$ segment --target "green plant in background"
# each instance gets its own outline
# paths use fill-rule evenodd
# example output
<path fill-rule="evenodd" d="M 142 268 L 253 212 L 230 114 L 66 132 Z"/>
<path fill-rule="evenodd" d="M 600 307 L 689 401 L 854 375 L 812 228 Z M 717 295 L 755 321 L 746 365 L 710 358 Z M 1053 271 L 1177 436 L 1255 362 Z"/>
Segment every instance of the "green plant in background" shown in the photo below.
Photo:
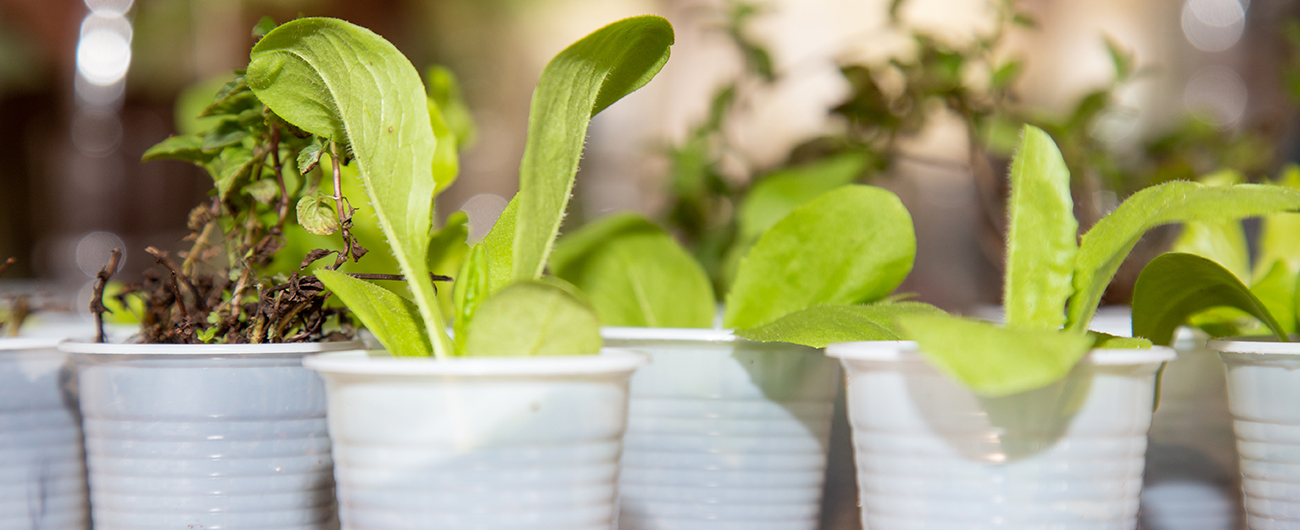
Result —
<path fill-rule="evenodd" d="M 564 50 L 546 66 L 534 95 L 527 143 L 520 171 L 520 191 L 484 241 L 469 249 L 454 287 L 455 342 L 447 335 L 444 312 L 436 301 L 427 259 L 433 246 L 456 238 L 435 238 L 431 232 L 433 197 L 441 184 L 450 182 L 448 157 L 455 157 L 454 150 L 438 149 L 437 126 L 430 127 L 428 98 L 415 70 L 391 44 L 368 30 L 334 19 L 299 19 L 274 30 L 254 47 L 248 73 L 249 85 L 274 111 L 324 143 L 344 146 L 353 160 L 379 224 L 391 246 L 413 300 L 336 271 L 318 269 L 317 276 L 351 308 L 393 355 L 449 357 L 455 355 L 534 355 L 595 353 L 601 345 L 595 314 L 573 289 L 541 276 L 565 210 L 589 120 L 596 113 L 648 82 L 666 62 L 673 39 L 672 27 L 662 18 L 647 16 L 622 20 L 595 32 Z"/>
<path fill-rule="evenodd" d="M 1133 302 L 1133 332 L 1161 345 L 1172 342 L 1176 328 L 1189 323 L 1214 336 L 1224 336 L 1271 333 L 1283 341 L 1300 330 L 1300 281 L 1300 214 L 1280 213 L 1264 217 L 1259 242 L 1259 253 L 1252 267 L 1243 226 L 1238 222 L 1202 223 L 1186 226 L 1172 252 L 1156 257 L 1142 270 L 1135 287 Z M 1292 190 L 1300 190 L 1300 167 L 1291 165 L 1283 172 L 1278 184 Z M 1220 186 L 1238 179 L 1238 175 L 1226 173 L 1210 176 Z"/>
<path fill-rule="evenodd" d="M 845 184 L 792 209 L 761 233 L 738 265 L 736 278 L 725 297 L 722 325 L 747 338 L 801 343 L 820 347 L 864 326 L 884 326 L 883 334 L 892 328 L 891 317 L 900 313 L 938 311 L 927 304 L 886 299 L 912 269 L 916 246 L 909 214 L 895 195 L 881 188 Z M 716 300 L 703 267 L 664 230 L 635 214 L 617 214 L 588 225 L 560 240 L 552 261 L 552 272 L 589 295 L 603 324 L 615 326 L 710 328 L 714 319 Z"/>

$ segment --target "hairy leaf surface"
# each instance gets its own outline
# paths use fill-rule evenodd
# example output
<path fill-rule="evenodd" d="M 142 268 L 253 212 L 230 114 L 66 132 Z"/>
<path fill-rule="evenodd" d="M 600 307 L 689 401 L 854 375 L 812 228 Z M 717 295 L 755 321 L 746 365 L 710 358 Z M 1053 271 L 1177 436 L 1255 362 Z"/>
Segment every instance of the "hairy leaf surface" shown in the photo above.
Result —
<path fill-rule="evenodd" d="M 1074 203 L 1070 191 L 1070 173 L 1059 150 L 1048 134 L 1038 128 L 1026 125 L 1020 146 L 1015 154 L 1010 172 L 1011 196 L 1008 204 L 1009 216 L 1003 301 L 1007 326 L 1013 328 L 1059 329 L 1064 325 L 1066 303 L 1073 291 L 1072 280 L 1077 249 L 1078 224 L 1073 212 Z"/>
<path fill-rule="evenodd" d="M 405 277 L 437 355 L 442 358 L 452 353 L 426 262 L 431 228 L 436 182 L 431 171 L 436 144 L 428 112 L 427 97 L 417 71 L 393 45 L 371 31 L 337 19 L 305 18 L 292 21 L 273 29 L 253 47 L 245 80 L 260 99 L 282 118 L 304 130 L 347 146 L 352 154 L 372 208 Z"/>

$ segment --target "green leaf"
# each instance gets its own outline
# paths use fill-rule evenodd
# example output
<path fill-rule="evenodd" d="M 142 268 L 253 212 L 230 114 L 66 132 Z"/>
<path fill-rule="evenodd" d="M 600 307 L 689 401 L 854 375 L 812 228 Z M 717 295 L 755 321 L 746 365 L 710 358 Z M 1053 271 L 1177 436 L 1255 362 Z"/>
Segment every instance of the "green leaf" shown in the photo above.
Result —
<path fill-rule="evenodd" d="M 515 195 L 508 203 L 482 242 L 486 249 L 489 265 L 489 292 L 496 292 L 503 288 L 510 283 L 513 269 L 513 253 L 512 249 L 517 223 L 519 196 Z"/>
<path fill-rule="evenodd" d="M 589 121 L 595 114 L 647 83 L 667 62 L 674 35 L 668 20 L 655 16 L 641 16 L 621 20 L 596 31 L 560 52 L 544 69 L 532 99 L 526 146 L 520 168 L 519 206 L 511 251 L 511 282 L 540 278 L 557 234 L 570 196 Z"/>
<path fill-rule="evenodd" d="M 784 168 L 760 178 L 746 195 L 737 212 L 736 217 L 742 241 L 751 242 L 756 239 L 797 207 L 818 196 L 854 181 L 862 174 L 869 160 L 864 153 L 847 153 L 802 166 Z"/>
<path fill-rule="evenodd" d="M 214 176 L 214 183 L 219 197 L 223 200 L 227 199 L 233 190 L 238 189 L 259 163 L 251 150 L 241 147 L 234 147 L 221 150 L 219 155 L 208 164 L 209 173 Z"/>
<path fill-rule="evenodd" d="M 419 310 L 412 302 L 388 290 L 368 282 L 351 277 L 343 273 L 327 269 L 317 269 L 314 274 L 327 288 L 341 299 L 347 306 L 375 336 L 393 356 L 429 356 L 431 352 L 429 337 L 423 328 Z"/>
<path fill-rule="evenodd" d="M 438 107 L 446 124 L 454 134 L 458 148 L 463 149 L 468 147 L 476 141 L 477 129 L 470 108 L 464 99 L 460 86 L 454 73 L 446 67 L 435 65 L 425 70 L 425 80 L 428 96 Z"/>
<path fill-rule="evenodd" d="M 668 234 L 639 215 L 624 213 L 606 217 L 561 238 L 551 258 L 551 271 L 558 277 L 574 284 L 588 297 L 604 325 L 611 326 L 705 328 L 712 326 L 716 302 L 709 279 L 700 264 Z"/>
<path fill-rule="evenodd" d="M 269 204 L 274 201 L 279 197 L 279 187 L 276 181 L 269 179 L 260 179 L 244 187 L 242 192 L 247 194 L 257 201 L 264 204 Z"/>
<path fill-rule="evenodd" d="M 1284 330 L 1265 307 L 1235 275 L 1215 262 L 1193 254 L 1177 253 L 1165 253 L 1152 260 L 1141 272 L 1135 285 L 1132 301 L 1133 325 L 1134 336 L 1145 337 L 1156 344 L 1167 345 L 1171 343 L 1176 329 L 1194 315 L 1206 310 L 1218 307 L 1230 307 L 1242 310 L 1260 320 L 1284 340 Z"/>
<path fill-rule="evenodd" d="M 1106 46 L 1112 61 L 1116 79 L 1123 80 L 1131 76 L 1134 72 L 1134 63 L 1133 54 L 1129 51 L 1124 49 L 1114 40 L 1108 36 L 1105 39 Z"/>
<path fill-rule="evenodd" d="M 332 199 L 317 195 L 301 197 L 296 206 L 297 220 L 300 225 L 309 232 L 318 235 L 328 235 L 339 231 L 340 225 Z"/>
<path fill-rule="evenodd" d="M 255 38 L 261 38 L 274 29 L 277 25 L 273 18 L 267 16 L 263 16 L 254 27 L 252 31 L 252 36 Z"/>
<path fill-rule="evenodd" d="M 1088 334 L 1070 331 L 1041 329 L 1006 329 L 989 323 L 941 314 L 899 316 L 898 324 L 908 337 L 917 341 L 922 354 L 940 370 L 954 377 L 978 394 L 986 396 L 1002 396 L 1028 391 L 1048 385 L 1065 377 L 1093 345 L 1094 338 Z"/>
<path fill-rule="evenodd" d="M 1195 254 L 1219 263 L 1246 282 L 1250 277 L 1250 258 L 1245 232 L 1239 220 L 1230 219 L 1211 222 L 1188 222 L 1184 224 L 1178 237 L 1170 247 L 1170 251 Z M 1201 177 L 1200 182 L 1212 186 L 1222 186 L 1240 183 L 1245 180 L 1243 175 L 1230 169 L 1226 169 Z"/>
<path fill-rule="evenodd" d="M 297 159 L 297 164 L 300 173 L 305 175 L 317 167 L 324 152 L 324 147 L 318 137 L 313 137 L 312 142 L 300 150 Z"/>
<path fill-rule="evenodd" d="M 753 341 L 794 343 L 822 349 L 832 343 L 859 341 L 903 340 L 905 335 L 897 326 L 895 321 L 898 316 L 910 314 L 939 313 L 943 312 L 932 305 L 916 302 L 881 302 L 873 304 L 856 306 L 852 305 L 817 306 L 789 314 L 762 326 L 736 330 L 736 335 Z"/>
<path fill-rule="evenodd" d="M 1103 218 L 1083 236 L 1076 262 L 1074 281 L 1075 291 L 1070 300 L 1067 324 L 1071 329 L 1082 331 L 1091 319 L 1109 282 L 1124 259 L 1144 233 L 1153 227 L 1174 222 L 1197 221 L 1215 221 L 1244 218 L 1300 209 L 1300 192 L 1275 186 L 1246 184 L 1208 187 L 1198 183 L 1174 181 L 1140 190 L 1126 200 L 1113 212 Z"/>
<path fill-rule="evenodd" d="M 770 322 L 787 314 L 814 306 L 851 304 L 875 301 L 889 294 L 910 272 L 915 254 L 915 242 L 910 215 L 895 195 L 883 189 L 864 185 L 848 185 L 827 193 L 797 208 L 764 234 L 741 263 L 726 302 L 724 326 L 734 328 L 751 328 Z"/>
<path fill-rule="evenodd" d="M 1153 345 L 1152 341 L 1141 337 L 1127 337 L 1117 336 L 1095 331 L 1089 331 L 1096 341 L 1092 348 L 1101 349 L 1150 349 Z"/>
<path fill-rule="evenodd" d="M 489 263 L 484 244 L 476 244 L 471 248 L 462 264 L 453 287 L 453 295 L 455 311 L 454 331 L 457 351 L 463 351 L 468 333 L 468 324 L 472 321 L 477 308 L 490 295 L 489 282 Z"/>
<path fill-rule="evenodd" d="M 1286 213 L 1266 216 L 1262 221 L 1259 243 L 1259 256 L 1255 263 L 1254 276 L 1257 280 L 1270 272 L 1278 262 L 1285 263 L 1288 270 L 1295 274 L 1300 272 L 1300 214 Z M 1290 189 L 1300 189 L 1300 167 L 1292 163 L 1284 169 L 1279 184 Z"/>
<path fill-rule="evenodd" d="M 991 76 L 990 85 L 995 89 L 1008 89 L 1019 77 L 1023 69 L 1023 61 L 1019 60 L 1010 60 L 998 67 Z"/>
<path fill-rule="evenodd" d="M 207 153 L 202 150 L 203 136 L 188 134 L 170 137 L 149 148 L 143 155 L 141 160 L 145 162 L 164 159 L 171 159 L 197 163 L 205 163 L 211 160 L 215 155 L 211 153 Z"/>
<path fill-rule="evenodd" d="M 538 356 L 596 354 L 601 349 L 600 325 L 595 313 L 588 305 L 572 293 L 554 284 L 537 281 L 527 281 L 513 284 L 490 296 L 477 309 L 467 328 L 464 356 Z"/>
<path fill-rule="evenodd" d="M 1003 301 L 1006 312 L 1006 322 L 1008 328 L 1060 329 L 1065 321 L 1064 309 L 1073 289 L 1071 284 L 1077 247 L 1078 224 L 1073 214 L 1073 201 L 1070 191 L 1070 174 L 1060 152 L 1049 135 L 1040 129 L 1026 125 L 1024 129 L 1021 145 L 1013 159 L 1010 175 L 1012 192 L 1008 204 L 1009 216 Z"/>
<path fill-rule="evenodd" d="M 1297 274 L 1289 269 L 1286 263 L 1278 261 L 1270 272 L 1250 287 L 1251 293 L 1255 295 L 1269 313 L 1276 319 L 1284 334 L 1296 333 L 1295 295 L 1297 288 Z"/>
<path fill-rule="evenodd" d="M 271 31 L 253 47 L 246 77 L 249 86 L 276 114 L 305 131 L 348 146 L 375 215 L 410 289 L 438 358 L 453 354 L 426 262 L 433 219 L 433 199 L 436 183 L 431 170 L 436 143 L 428 113 L 427 97 L 417 71 L 393 45 L 371 31 L 340 20 L 320 18 L 303 18 L 286 23 Z"/>

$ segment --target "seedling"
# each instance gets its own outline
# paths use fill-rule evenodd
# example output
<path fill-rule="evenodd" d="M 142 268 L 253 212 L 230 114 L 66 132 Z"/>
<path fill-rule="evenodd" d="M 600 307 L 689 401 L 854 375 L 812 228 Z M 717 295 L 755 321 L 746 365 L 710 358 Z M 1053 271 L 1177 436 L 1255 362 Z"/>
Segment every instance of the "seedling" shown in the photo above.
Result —
<path fill-rule="evenodd" d="M 533 355 L 595 353 L 601 345 L 595 314 L 573 290 L 541 276 L 569 198 L 588 123 L 593 115 L 648 82 L 667 61 L 673 38 L 672 28 L 663 18 L 647 16 L 621 20 L 593 33 L 561 52 L 545 67 L 533 99 L 527 144 L 520 170 L 520 190 L 485 240 L 468 251 L 455 285 L 455 343 L 451 338 L 429 274 L 434 194 L 452 175 L 447 159 L 455 150 L 438 149 L 442 140 L 431 125 L 430 108 L 418 73 L 398 50 L 377 34 L 343 21 L 321 18 L 298 19 L 272 30 L 253 49 L 246 79 L 254 94 L 288 122 L 349 154 L 411 295 L 410 300 L 368 282 L 326 269 L 315 275 L 347 304 L 393 355 L 450 357 L 457 355 Z"/>

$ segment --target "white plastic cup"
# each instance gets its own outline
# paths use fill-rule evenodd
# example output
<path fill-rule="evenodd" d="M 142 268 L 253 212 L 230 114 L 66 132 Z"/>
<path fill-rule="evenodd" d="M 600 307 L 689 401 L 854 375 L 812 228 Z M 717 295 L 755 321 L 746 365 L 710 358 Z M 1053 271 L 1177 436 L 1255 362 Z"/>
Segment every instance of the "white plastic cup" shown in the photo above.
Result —
<path fill-rule="evenodd" d="M 1210 349 L 1218 351 L 1227 368 L 1227 386 L 1229 406 L 1233 418 L 1243 484 L 1247 525 L 1253 530 L 1300 530 L 1300 342 L 1278 342 L 1272 338 L 1250 337 L 1212 340 L 1207 343 Z"/>
<path fill-rule="evenodd" d="M 352 351 L 308 357 L 303 364 L 323 375 L 328 389 L 330 422 L 341 519 L 344 530 L 610 530 L 614 522 L 618 464 L 627 411 L 628 376 L 646 361 L 644 355 L 608 349 L 599 355 L 433 359 L 391 357 L 385 352 Z"/>
<path fill-rule="evenodd" d="M 337 527 L 324 386 L 318 376 L 300 365 L 303 355 L 359 347 L 357 342 L 241 345 L 104 344 L 65 342 L 58 349 L 73 354 L 78 370 L 94 530 L 163 530 L 211 528 L 295 530 L 325 530 Z"/>
<path fill-rule="evenodd" d="M 1000 528 L 1094 530 L 1131 529 L 1136 527 L 1147 433 L 1151 420 L 1156 374 L 1162 363 L 1176 357 L 1172 349 L 1159 347 L 1148 350 L 1093 350 L 1066 379 L 1042 389 L 1000 398 L 983 398 L 924 361 L 912 341 L 884 341 L 835 344 L 827 347 L 827 355 L 841 359 L 846 369 L 849 415 L 854 432 L 863 525 L 872 530 L 974 530 Z"/>
<path fill-rule="evenodd" d="M 75 371 L 65 354 L 55 350 L 59 338 L 0 338 L 0 530 L 84 530 L 89 528 L 89 511 L 80 418 L 76 399 Z"/>
<path fill-rule="evenodd" d="M 839 366 L 816 349 L 789 344 L 749 342 L 723 330 L 652 328 L 603 328 L 606 344 L 642 352 L 651 357 L 651 364 L 632 376 L 630 412 L 620 479 L 620 530 L 811 530 L 818 528 L 833 406 L 839 384 Z"/>

